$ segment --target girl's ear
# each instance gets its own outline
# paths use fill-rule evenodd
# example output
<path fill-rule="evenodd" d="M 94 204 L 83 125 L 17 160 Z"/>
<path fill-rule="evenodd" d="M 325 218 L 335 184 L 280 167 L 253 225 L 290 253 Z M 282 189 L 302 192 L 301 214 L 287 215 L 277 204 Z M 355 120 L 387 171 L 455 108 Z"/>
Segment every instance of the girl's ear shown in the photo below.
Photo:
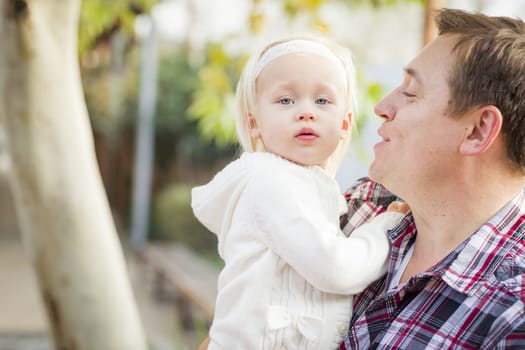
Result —
<path fill-rule="evenodd" d="M 466 134 L 464 139 L 460 146 L 460 153 L 464 155 L 474 155 L 484 153 L 493 143 L 500 133 L 502 125 L 502 120 L 503 118 L 499 109 L 495 106 L 491 105 L 487 105 L 479 108 L 472 117 L 470 123 L 466 128 Z"/>
<path fill-rule="evenodd" d="M 258 128 L 256 118 L 250 113 L 248 113 L 247 118 L 248 126 L 251 138 L 259 138 L 260 136 L 260 132 Z"/>
<path fill-rule="evenodd" d="M 341 139 L 343 139 L 348 138 L 352 120 L 352 114 L 353 113 L 349 112 L 342 122 L 341 133 Z"/>

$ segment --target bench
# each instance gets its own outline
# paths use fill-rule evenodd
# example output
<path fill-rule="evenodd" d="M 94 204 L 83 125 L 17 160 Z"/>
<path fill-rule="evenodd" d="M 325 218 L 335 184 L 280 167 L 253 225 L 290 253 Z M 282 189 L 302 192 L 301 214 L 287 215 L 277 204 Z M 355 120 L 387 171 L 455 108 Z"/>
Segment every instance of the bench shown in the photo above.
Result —
<path fill-rule="evenodd" d="M 217 294 L 217 279 L 220 269 L 208 262 L 184 245 L 173 243 L 153 244 L 149 243 L 141 250 L 140 255 L 154 272 L 156 276 L 155 293 L 161 299 L 167 284 L 175 293 L 175 300 L 178 314 L 185 329 L 193 330 L 195 326 L 194 321 L 196 312 L 204 319 L 208 328 L 213 318 L 215 302 Z"/>

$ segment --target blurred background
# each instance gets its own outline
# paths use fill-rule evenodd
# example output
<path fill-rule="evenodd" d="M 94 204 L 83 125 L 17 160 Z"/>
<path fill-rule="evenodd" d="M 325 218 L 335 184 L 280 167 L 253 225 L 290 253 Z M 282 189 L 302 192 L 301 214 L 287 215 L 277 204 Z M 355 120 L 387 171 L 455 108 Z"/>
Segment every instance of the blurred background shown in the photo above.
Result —
<path fill-rule="evenodd" d="M 85 98 L 89 113 L 99 167 L 123 247 L 127 253 L 130 275 L 141 316 L 153 349 L 194 349 L 207 330 L 206 316 L 189 322 L 179 315 L 168 290 L 159 298 L 155 293 L 155 268 L 132 252 L 138 247 L 176 243 L 188 248 L 192 257 L 220 269 L 221 263 L 216 252 L 216 239 L 194 219 L 189 204 L 191 187 L 206 182 L 220 169 L 238 155 L 233 118 L 234 91 L 242 66 L 253 49 L 273 39 L 291 34 L 314 33 L 331 37 L 352 50 L 358 71 L 358 112 L 355 120 L 353 143 L 337 176 L 342 190 L 367 173 L 367 167 L 373 156 L 371 149 L 377 138 L 375 132 L 380 121 L 373 113 L 373 105 L 390 89 L 401 81 L 403 67 L 433 34 L 432 23 L 425 20 L 430 9 L 442 7 L 469 9 L 491 14 L 525 17 L 525 2 L 519 0 L 179 0 L 85 0 L 82 5 L 78 52 Z M 6 177 L 11 166 L 4 144 L 5 133 L 0 126 L 0 311 L 0 350 L 17 349 L 51 349 L 47 334 L 48 327 L 34 278 L 20 243 L 20 234 Z"/>

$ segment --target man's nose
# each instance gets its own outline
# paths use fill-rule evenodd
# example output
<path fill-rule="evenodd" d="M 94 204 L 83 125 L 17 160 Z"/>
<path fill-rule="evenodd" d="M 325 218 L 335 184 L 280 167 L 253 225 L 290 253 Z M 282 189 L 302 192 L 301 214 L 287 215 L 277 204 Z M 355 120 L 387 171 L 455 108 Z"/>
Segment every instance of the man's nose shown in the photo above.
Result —
<path fill-rule="evenodd" d="M 382 100 L 377 103 L 374 109 L 374 113 L 378 116 L 386 121 L 390 121 L 394 119 L 395 115 L 395 110 L 390 100 L 390 95 L 385 97 Z"/>

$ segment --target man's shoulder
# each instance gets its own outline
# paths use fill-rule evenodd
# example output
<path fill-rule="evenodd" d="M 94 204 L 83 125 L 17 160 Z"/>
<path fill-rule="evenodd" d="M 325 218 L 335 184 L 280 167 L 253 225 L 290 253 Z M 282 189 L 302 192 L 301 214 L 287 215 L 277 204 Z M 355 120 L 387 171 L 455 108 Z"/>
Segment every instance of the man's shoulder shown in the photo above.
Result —
<path fill-rule="evenodd" d="M 388 204 L 397 198 L 395 195 L 388 191 L 385 187 L 380 184 L 373 181 L 369 177 L 364 177 L 357 180 L 351 187 L 346 190 L 344 194 L 347 201 L 366 201 L 378 205 L 384 205 L 384 202 Z"/>
<path fill-rule="evenodd" d="M 499 284 L 501 288 L 503 288 L 509 293 L 525 300 L 525 242 L 521 241 L 516 243 L 508 253 L 504 257 L 499 265 L 495 270 L 493 276 L 495 283 Z"/>
<path fill-rule="evenodd" d="M 515 297 L 525 302 L 525 215 L 522 208 L 518 216 L 514 210 L 511 214 L 506 213 L 504 219 L 492 236 L 494 239 L 488 242 L 493 242 L 494 250 L 492 251 L 488 250 L 485 255 L 493 254 L 493 258 L 490 264 L 494 266 L 488 279 L 489 285 L 503 290 L 503 294 Z"/>
<path fill-rule="evenodd" d="M 372 218 L 385 211 L 389 204 L 393 201 L 397 199 L 397 197 L 380 184 L 377 183 L 366 177 L 357 180 L 344 194 L 348 208 L 347 213 L 340 218 L 340 225 L 343 231 L 347 235 L 357 227 L 365 223 Z"/>

